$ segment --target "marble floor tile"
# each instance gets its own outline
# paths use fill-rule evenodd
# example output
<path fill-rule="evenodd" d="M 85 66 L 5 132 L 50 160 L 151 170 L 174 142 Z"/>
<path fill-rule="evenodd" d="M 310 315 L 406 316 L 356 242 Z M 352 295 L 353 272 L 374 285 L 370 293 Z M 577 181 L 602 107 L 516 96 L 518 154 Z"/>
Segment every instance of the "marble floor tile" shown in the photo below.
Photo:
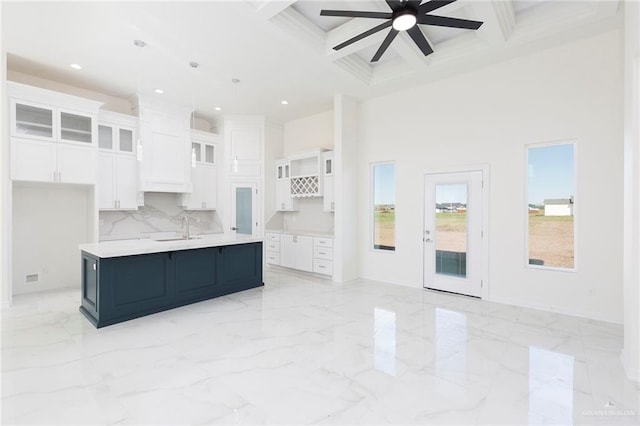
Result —
<path fill-rule="evenodd" d="M 12 307 L 2 310 L 1 339 L 1 424 L 447 424 L 565 424 L 639 424 L 640 386 L 626 379 L 620 360 L 622 326 L 495 303 L 471 298 L 359 279 L 342 285 L 307 274 L 267 268 L 264 287 L 190 305 L 97 330 L 78 311 L 80 291 L 70 290 L 16 296 Z"/>

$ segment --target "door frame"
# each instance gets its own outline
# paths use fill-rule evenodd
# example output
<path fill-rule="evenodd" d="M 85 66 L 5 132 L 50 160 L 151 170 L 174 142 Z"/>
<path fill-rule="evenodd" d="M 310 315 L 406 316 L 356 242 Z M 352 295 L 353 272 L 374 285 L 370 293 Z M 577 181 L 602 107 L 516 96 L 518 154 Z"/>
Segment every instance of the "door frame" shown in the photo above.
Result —
<path fill-rule="evenodd" d="M 424 220 L 426 213 L 426 203 L 425 196 L 426 192 L 425 181 L 427 175 L 449 173 L 482 172 L 482 222 L 481 263 L 481 278 L 482 282 L 481 295 L 481 300 L 489 300 L 489 288 L 490 284 L 489 275 L 489 245 L 490 231 L 489 227 L 490 179 L 490 166 L 486 163 L 463 166 L 456 166 L 441 168 L 432 168 L 425 170 L 422 175 L 422 183 L 421 187 L 422 195 L 422 201 L 421 232 L 418 234 L 422 244 L 421 269 L 422 273 L 420 278 L 421 286 L 425 290 L 424 281 L 426 272 L 425 263 L 425 245 L 423 239 L 425 228 Z"/>
<path fill-rule="evenodd" d="M 253 200 L 252 213 L 254 217 L 251 219 L 255 222 L 256 220 L 258 224 L 257 226 L 252 226 L 253 231 L 251 235 L 255 237 L 263 235 L 262 213 L 261 206 L 262 200 L 260 197 L 261 189 L 259 185 L 259 181 L 255 179 L 234 179 L 229 182 L 229 223 L 224 233 L 228 232 L 233 235 L 237 233 L 231 229 L 235 221 L 234 215 L 235 211 L 234 194 L 236 186 L 253 186 L 256 193 L 253 194 Z"/>

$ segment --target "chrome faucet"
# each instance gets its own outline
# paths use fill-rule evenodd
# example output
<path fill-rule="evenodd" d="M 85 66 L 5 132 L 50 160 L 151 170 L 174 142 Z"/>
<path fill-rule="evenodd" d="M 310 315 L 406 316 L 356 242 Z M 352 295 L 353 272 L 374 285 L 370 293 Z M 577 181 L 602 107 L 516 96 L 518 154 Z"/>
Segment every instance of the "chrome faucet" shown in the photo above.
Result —
<path fill-rule="evenodd" d="M 182 218 L 182 225 L 183 233 L 182 238 L 187 240 L 190 238 L 189 231 L 189 219 L 185 214 Z M 186 225 L 185 227 L 185 223 L 186 221 Z"/>

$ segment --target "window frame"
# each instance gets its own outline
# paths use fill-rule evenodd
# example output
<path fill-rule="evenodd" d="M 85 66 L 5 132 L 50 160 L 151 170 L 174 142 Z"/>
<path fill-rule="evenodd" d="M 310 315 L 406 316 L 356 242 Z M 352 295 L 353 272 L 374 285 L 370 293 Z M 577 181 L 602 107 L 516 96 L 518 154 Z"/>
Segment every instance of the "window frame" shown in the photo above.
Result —
<path fill-rule="evenodd" d="M 371 209 L 369 215 L 369 237 L 370 241 L 369 246 L 369 250 L 375 252 L 392 254 L 397 251 L 397 239 L 394 232 L 394 244 L 393 249 L 388 249 L 376 248 L 375 239 L 375 166 L 393 165 L 394 169 L 395 184 L 394 187 L 394 199 L 397 195 L 397 169 L 395 160 L 389 160 L 387 161 L 381 161 L 371 162 L 369 166 L 369 182 L 370 196 L 368 206 Z M 395 214 L 394 221 L 394 229 L 397 229 L 396 225 L 397 223 L 397 199 L 394 209 Z"/>
<path fill-rule="evenodd" d="M 577 231 L 579 198 L 578 193 L 578 144 L 576 139 L 569 139 L 538 143 L 525 144 L 524 148 L 524 178 L 524 228 L 524 266 L 529 269 L 536 270 L 543 270 L 561 272 L 574 273 L 578 272 L 578 236 Z M 561 145 L 571 145 L 573 150 L 573 188 L 574 192 L 573 197 L 573 268 L 556 266 L 535 265 L 529 263 L 529 233 L 530 235 L 529 216 L 529 150 L 533 148 L 541 148 Z"/>

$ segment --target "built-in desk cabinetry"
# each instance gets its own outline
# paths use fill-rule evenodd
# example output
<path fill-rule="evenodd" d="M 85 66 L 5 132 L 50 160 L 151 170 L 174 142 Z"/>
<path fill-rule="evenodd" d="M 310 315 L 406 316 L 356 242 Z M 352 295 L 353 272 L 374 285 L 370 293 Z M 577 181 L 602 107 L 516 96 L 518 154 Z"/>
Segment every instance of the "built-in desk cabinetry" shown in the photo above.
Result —
<path fill-rule="evenodd" d="M 11 179 L 21 181 L 88 184 L 96 184 L 96 156 L 97 112 L 102 103 L 13 82 L 7 82 L 7 91 L 10 103 L 11 169 Z"/>
<path fill-rule="evenodd" d="M 265 240 L 266 258 L 266 263 L 268 264 L 291 268 L 308 272 L 314 272 L 327 275 L 332 275 L 333 269 L 333 238 L 314 235 L 296 234 L 284 232 L 267 232 Z"/>

